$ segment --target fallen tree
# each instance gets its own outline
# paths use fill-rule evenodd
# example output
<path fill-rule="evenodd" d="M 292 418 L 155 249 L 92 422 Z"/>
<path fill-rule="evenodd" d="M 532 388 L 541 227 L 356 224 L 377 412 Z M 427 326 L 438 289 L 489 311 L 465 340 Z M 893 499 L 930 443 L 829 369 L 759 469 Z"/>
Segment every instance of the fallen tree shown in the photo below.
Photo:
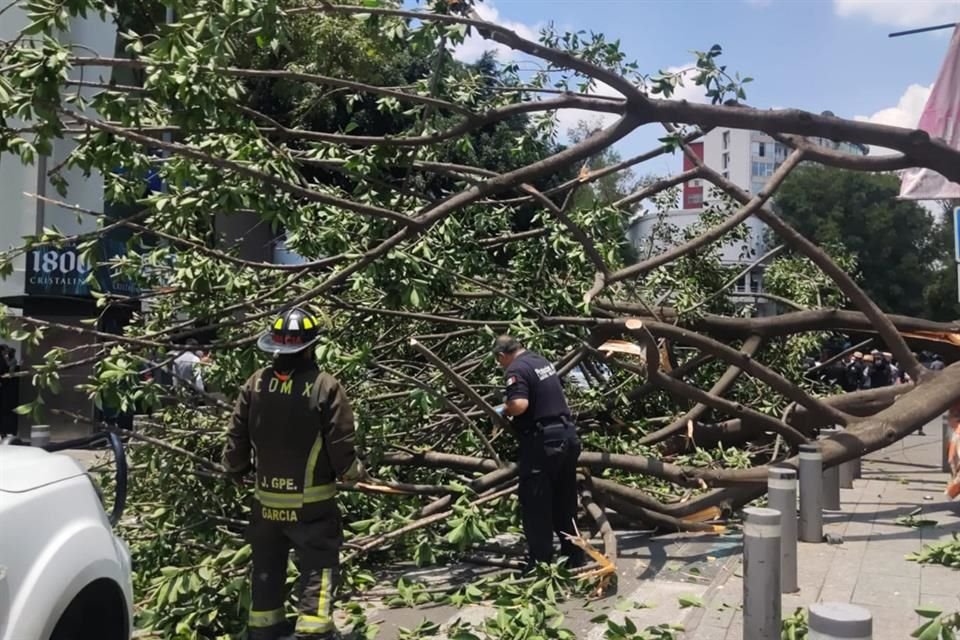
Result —
<path fill-rule="evenodd" d="M 34 36 L 65 28 L 57 8 L 30 5 L 31 33 L 1 45 L 0 148 L 28 162 L 64 137 L 73 150 L 49 175 L 64 193 L 36 199 L 96 222 L 74 236 L 49 228 L 4 255 L 6 269 L 19 254 L 49 246 L 77 246 L 91 262 L 134 284 L 139 294 L 98 293 L 101 308 L 129 310 L 132 321 L 119 334 L 31 317 L 4 318 L 4 330 L 28 345 L 53 331 L 71 331 L 90 339 L 84 349 L 52 349 L 28 375 L 38 393 L 24 408 L 38 414 L 65 370 L 93 366 L 85 389 L 99 406 L 155 411 L 134 433 L 131 507 L 138 518 L 125 524 L 137 561 L 144 628 L 170 630 L 184 623 L 217 633 L 237 627 L 215 617 L 224 600 L 241 601 L 246 490 L 222 482 L 217 460 L 229 403 L 180 387 L 175 391 L 142 376 L 166 366 L 189 336 L 212 356 L 204 377 L 228 397 L 261 361 L 251 346 L 269 318 L 290 304 L 308 305 L 326 324 L 317 359 L 347 385 L 371 468 L 397 492 L 386 496 L 345 485 L 342 499 L 349 525 L 347 586 L 361 591 L 373 582 L 365 567 L 410 556 L 423 565 L 448 559 L 496 531 L 516 530 L 514 441 L 492 407 L 500 401 L 501 382 L 487 351 L 494 333 L 508 330 L 554 362 L 562 376 L 583 376 L 569 391 L 584 441 L 584 507 L 611 556 L 616 554 L 608 510 L 641 527 L 714 531 L 713 521 L 762 493 L 767 464 L 786 462 L 825 425 L 843 425 L 844 432 L 821 442 L 827 465 L 886 447 L 926 423 L 960 398 L 960 367 L 931 372 L 920 365 L 907 340 L 924 339 L 951 353 L 960 325 L 884 314 L 850 275 L 856 264 L 841 248 L 817 247 L 778 217 L 770 197 L 801 161 L 870 172 L 925 166 L 960 181 L 960 153 L 921 132 L 793 110 L 758 110 L 744 105 L 744 83 L 717 64 L 718 47 L 699 53 L 691 71 L 645 77 L 600 35 L 545 33 L 538 43 L 478 18 L 469 3 L 431 2 L 431 11 L 407 11 L 391 3 L 198 3 L 171 25 L 124 32 L 126 57 L 101 56 Z M 914 383 L 847 395 L 804 378 L 802 362 L 829 334 L 874 333 Z M 287 64 L 286 47 L 314 32 L 358 33 L 386 51 L 419 57 L 402 86 L 385 86 L 325 69 L 321 60 Z M 717 126 L 766 131 L 791 151 L 761 191 L 751 195 L 702 162 L 689 145 Z M 758 318 L 733 305 L 729 294 L 738 271 L 721 261 L 720 246 L 746 241 L 745 220 L 763 220 L 784 246 L 764 258 L 769 272 L 780 271 L 767 293 L 792 311 Z M 643 205 L 652 217 L 676 207 L 676 185 L 702 179 L 715 190 L 697 225 L 680 230 L 661 223 L 641 247 L 627 246 L 623 229 Z M 541 61 L 540 71 L 521 73 L 511 65 L 491 69 L 459 64 L 450 50 L 469 36 L 486 38 Z M 650 179 L 609 201 L 598 201 L 603 181 L 670 153 L 685 154 L 694 168 L 678 175 Z M 110 218 L 71 202 L 68 176 L 102 174 L 110 200 L 138 209 L 133 217 Z M 302 262 L 278 264 L 240 254 L 244 240 L 263 224 L 273 227 Z M 566 147 L 552 140 L 558 109 L 579 109 L 606 118 L 593 134 Z M 635 157 L 598 166 L 600 156 L 640 127 L 661 128 L 661 145 Z M 897 151 L 895 156 L 847 156 L 812 143 L 812 137 L 878 145 Z M 128 253 L 109 257 L 97 253 L 99 240 L 119 228 L 128 232 Z M 702 86 L 712 104 L 669 100 L 673 86 L 684 81 Z M 301 110 L 267 113 L 268 97 L 306 94 Z M 246 220 L 245 233 L 226 239 L 222 219 Z M 71 2 L 67 12 L 107 9 L 98 1 Z M 165 189 L 145 192 L 142 181 L 156 173 Z M 188 596 L 197 604 L 189 621 L 177 602 Z M 576 193 L 593 189 L 589 206 L 577 206 Z M 613 88 L 614 97 L 593 94 L 598 82 Z M 627 353 L 603 348 L 618 339 Z M 454 551 L 437 551 L 441 535 Z"/>

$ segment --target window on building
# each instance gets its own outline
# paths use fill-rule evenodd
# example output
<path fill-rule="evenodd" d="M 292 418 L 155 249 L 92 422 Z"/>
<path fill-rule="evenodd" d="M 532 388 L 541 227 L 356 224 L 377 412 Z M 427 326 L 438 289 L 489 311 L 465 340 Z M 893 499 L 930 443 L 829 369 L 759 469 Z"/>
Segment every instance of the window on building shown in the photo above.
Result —
<path fill-rule="evenodd" d="M 722 154 L 722 165 L 723 169 L 729 169 L 730 154 L 726 152 Z"/>
<path fill-rule="evenodd" d="M 752 146 L 752 155 L 760 157 L 765 157 L 768 151 L 766 143 L 762 142 L 753 142 L 751 146 Z"/>
<path fill-rule="evenodd" d="M 766 177 L 772 175 L 774 171 L 774 163 L 770 162 L 760 162 L 754 161 L 752 164 L 752 175 L 756 177 Z"/>
<path fill-rule="evenodd" d="M 743 276 L 736 281 L 735 288 L 736 293 L 743 293 L 748 289 L 748 284 L 749 274 Z"/>
<path fill-rule="evenodd" d="M 730 138 L 730 132 L 725 130 L 722 134 L 722 148 L 726 150 L 729 146 Z"/>
<path fill-rule="evenodd" d="M 750 291 L 753 293 L 760 293 L 762 283 L 761 272 L 753 272 L 749 274 L 750 282 Z"/>
<path fill-rule="evenodd" d="M 728 179 L 729 179 L 729 171 L 723 171 L 722 174 L 723 178 Z"/>

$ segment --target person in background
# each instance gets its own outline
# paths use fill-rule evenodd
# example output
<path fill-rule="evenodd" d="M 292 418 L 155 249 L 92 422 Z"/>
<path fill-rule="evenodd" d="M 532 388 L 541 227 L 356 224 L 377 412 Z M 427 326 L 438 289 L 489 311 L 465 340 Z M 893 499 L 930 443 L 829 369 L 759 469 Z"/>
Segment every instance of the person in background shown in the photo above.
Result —
<path fill-rule="evenodd" d="M 878 351 L 871 352 L 871 363 L 868 370 L 869 381 L 871 390 L 891 385 L 890 368 L 882 353 Z"/>
<path fill-rule="evenodd" d="M 903 382 L 903 375 L 899 367 L 890 352 L 884 352 L 883 356 L 887 365 L 889 372 L 891 384 L 895 385 Z"/>
<path fill-rule="evenodd" d="M 201 371 L 199 365 L 201 361 L 200 353 L 197 340 L 191 338 L 186 341 L 187 349 L 182 352 L 172 363 L 173 373 L 173 387 L 185 386 L 189 386 L 200 392 L 204 392 L 204 385 Z"/>
<path fill-rule="evenodd" d="M 863 388 L 865 373 L 864 356 L 862 352 L 855 351 L 846 366 L 844 383 L 843 387 L 845 391 L 852 392 Z"/>

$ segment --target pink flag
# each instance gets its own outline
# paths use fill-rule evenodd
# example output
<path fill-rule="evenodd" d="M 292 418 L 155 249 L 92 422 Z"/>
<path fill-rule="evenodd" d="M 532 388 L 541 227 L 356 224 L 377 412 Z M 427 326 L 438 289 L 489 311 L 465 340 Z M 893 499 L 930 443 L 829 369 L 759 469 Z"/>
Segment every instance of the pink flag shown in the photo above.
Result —
<path fill-rule="evenodd" d="M 960 75 L 960 26 L 956 26 L 948 51 L 920 119 L 918 128 L 927 132 L 934 138 L 941 138 L 951 147 L 960 149 Z M 900 198 L 913 200 L 960 199 L 960 185 L 949 181 L 937 172 L 929 169 L 912 168 L 903 172 L 901 178 Z"/>

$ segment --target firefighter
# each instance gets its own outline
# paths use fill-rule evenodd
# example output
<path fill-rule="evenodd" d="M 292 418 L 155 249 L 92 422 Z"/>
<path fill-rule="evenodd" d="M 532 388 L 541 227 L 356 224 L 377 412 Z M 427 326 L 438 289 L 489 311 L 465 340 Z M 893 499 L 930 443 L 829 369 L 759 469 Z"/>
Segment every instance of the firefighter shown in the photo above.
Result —
<path fill-rule="evenodd" d="M 316 317 L 296 307 L 283 313 L 259 339 L 256 346 L 274 356 L 273 365 L 256 371 L 243 386 L 235 407 L 222 458 L 228 472 L 238 478 L 255 466 L 256 476 L 255 499 L 247 536 L 252 548 L 252 600 L 248 623 L 251 640 L 275 640 L 290 631 L 284 615 L 286 570 L 290 547 L 294 548 L 300 572 L 299 593 L 299 614 L 295 628 L 295 638 L 317 640 L 337 637 L 332 618 L 334 590 L 337 583 L 342 532 L 340 514 L 335 498 L 336 480 L 359 481 L 369 478 L 354 448 L 354 420 L 351 405 L 337 379 L 317 369 L 312 348 L 320 333 Z M 255 454 L 255 465 L 251 463 L 251 453 Z"/>
<path fill-rule="evenodd" d="M 560 538 L 561 555 L 566 558 L 568 567 L 579 567 L 584 563 L 583 551 L 566 537 L 576 533 L 577 491 L 576 469 L 581 447 L 560 380 L 552 364 L 536 353 L 525 350 L 515 338 L 503 334 L 495 340 L 493 351 L 498 363 L 505 371 L 505 403 L 497 411 L 511 418 L 519 439 L 519 495 L 523 528 L 527 541 L 529 556 L 528 570 L 540 562 L 551 562 L 553 558 L 553 537 L 555 532 Z"/>

